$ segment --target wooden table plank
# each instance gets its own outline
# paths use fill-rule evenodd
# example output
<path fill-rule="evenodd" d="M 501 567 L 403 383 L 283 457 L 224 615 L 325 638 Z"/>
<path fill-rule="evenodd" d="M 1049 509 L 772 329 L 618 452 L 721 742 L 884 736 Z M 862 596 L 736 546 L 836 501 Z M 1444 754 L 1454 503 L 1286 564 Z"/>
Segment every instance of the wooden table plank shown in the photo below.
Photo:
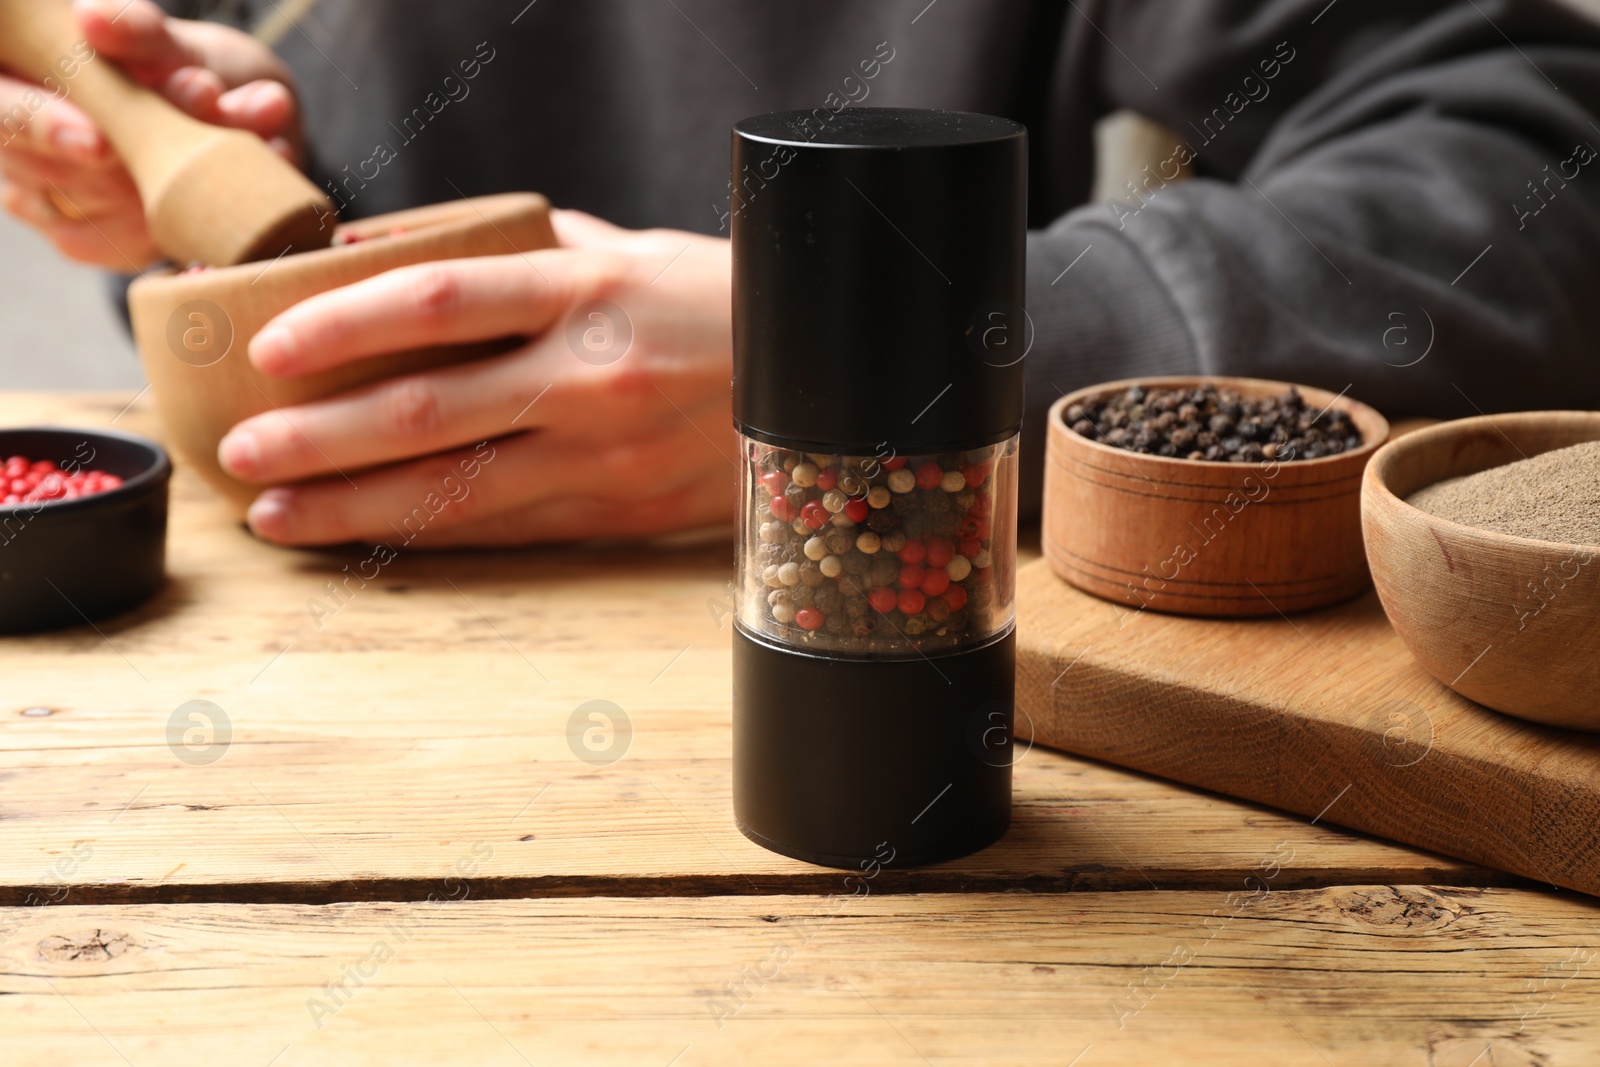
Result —
<path fill-rule="evenodd" d="M 7 1065 L 229 1063 L 248 1067 L 414 1063 L 700 1065 L 849 1062 L 1114 1065 L 1172 1063 L 1302 1065 L 1404 1063 L 1467 1067 L 1589 1063 L 1600 1044 L 1600 984 L 1595 978 L 1597 905 L 1579 898 L 1520 891 L 1368 886 L 1281 892 L 1266 875 L 1255 891 L 893 896 L 839 882 L 832 897 L 447 901 L 431 905 L 49 907 L 0 911 L 0 1033 Z"/>
<path fill-rule="evenodd" d="M 475 843 L 492 845 L 496 858 L 486 874 L 497 895 L 818 891 L 837 876 L 756 848 L 736 832 L 731 811 L 728 707 L 702 695 L 727 692 L 726 650 L 686 653 L 669 674 L 652 683 L 644 670 L 631 679 L 603 657 L 580 654 L 545 657 L 551 685 L 540 689 L 517 656 L 497 653 L 435 655 L 423 675 L 393 653 L 290 654 L 249 685 L 254 663 L 224 666 L 203 657 L 150 657 L 141 661 L 151 683 L 127 682 L 107 664 L 87 671 L 56 655 L 7 670 L 11 684 L 36 685 L 30 698 L 61 709 L 49 717 L 0 716 L 0 902 L 22 903 L 50 881 L 58 858 L 77 848 L 93 853 L 61 878 L 90 901 L 413 899 Z M 1237 884 L 1239 873 L 1288 835 L 1311 838 L 1292 877 L 1298 886 L 1365 880 L 1447 880 L 1479 884 L 1498 875 L 1040 748 L 1018 763 L 1015 826 L 1003 843 L 961 862 L 888 876 L 898 889 L 1212 887 Z M 225 705 L 235 730 L 231 749 L 208 767 L 182 764 L 166 746 L 169 710 L 196 696 Z M 626 757 L 598 768 L 573 757 L 566 731 L 572 709 L 600 695 L 629 710 L 634 730 Z M 525 685 L 538 694 L 504 695 Z"/>
<path fill-rule="evenodd" d="M 357 548 L 292 553 L 245 535 L 197 480 L 181 470 L 174 481 L 169 588 L 154 604 L 98 628 L 0 641 L 0 903 L 20 904 L 70 887 L 73 902 L 416 900 L 476 843 L 496 849 L 479 891 L 496 895 L 825 892 L 837 876 L 754 848 L 733 827 L 730 799 L 728 545 L 590 547 L 502 553 L 404 553 L 333 613 L 313 616 L 307 601 L 335 605 L 325 586 L 368 555 Z M 1306 886 L 1366 881 L 1516 884 L 1496 873 L 1041 749 L 1018 763 L 1016 827 L 1002 844 L 959 864 L 885 874 L 885 889 L 1229 888 L 1262 855 L 1291 834 L 1307 842 L 1287 884 Z M 201 698 L 219 705 L 232 722 L 232 744 L 216 763 L 190 765 L 169 748 L 168 722 L 179 705 Z M 579 704 L 612 700 L 632 721 L 632 743 L 618 763 L 596 767 L 578 758 L 567 728 Z M 49 418 L 104 425 L 126 399 L 11 396 L 0 396 L 0 425 Z M 146 397 L 117 424 L 152 432 Z"/>

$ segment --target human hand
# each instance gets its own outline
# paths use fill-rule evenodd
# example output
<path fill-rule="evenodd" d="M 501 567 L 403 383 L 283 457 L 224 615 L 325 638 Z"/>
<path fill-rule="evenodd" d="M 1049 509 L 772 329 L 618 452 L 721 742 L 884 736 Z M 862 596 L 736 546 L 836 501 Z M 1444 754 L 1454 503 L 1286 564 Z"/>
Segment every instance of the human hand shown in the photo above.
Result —
<path fill-rule="evenodd" d="M 300 375 L 394 350 L 519 335 L 530 339 L 509 354 L 383 381 L 327 399 L 252 417 L 235 426 L 218 446 L 221 465 L 241 480 L 270 486 L 250 508 L 248 522 L 260 537 L 284 544 L 311 545 L 359 541 L 439 547 L 642 536 L 732 519 L 737 445 L 731 422 L 731 255 L 728 241 L 671 230 L 627 231 L 576 211 L 557 211 L 551 216 L 562 247 L 524 254 L 456 260 L 406 267 L 308 299 L 269 322 L 252 340 L 248 355 L 258 369 L 272 375 Z"/>
<path fill-rule="evenodd" d="M 124 272 L 139 270 L 160 256 L 146 229 L 141 199 L 132 179 L 99 127 L 71 101 L 72 78 L 58 78 L 54 93 L 0 71 L 0 177 L 0 201 L 11 214 L 39 230 L 67 258 Z M 267 47 L 239 30 L 220 25 L 170 18 L 150 0 L 79 0 L 73 7 L 85 42 L 94 52 L 72 57 L 79 63 L 115 62 L 136 81 L 157 91 L 186 113 L 209 123 L 253 131 L 293 162 L 300 162 L 301 138 L 297 108 L 287 69 Z"/>

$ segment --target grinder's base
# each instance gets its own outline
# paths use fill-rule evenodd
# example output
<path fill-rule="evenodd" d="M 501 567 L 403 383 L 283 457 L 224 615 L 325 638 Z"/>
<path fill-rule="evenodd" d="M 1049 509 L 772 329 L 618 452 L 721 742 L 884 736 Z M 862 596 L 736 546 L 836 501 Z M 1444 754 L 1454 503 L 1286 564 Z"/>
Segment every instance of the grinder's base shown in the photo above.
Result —
<path fill-rule="evenodd" d="M 913 866 L 956 858 L 984 848 L 1003 836 L 1010 822 L 1016 638 L 1011 628 L 985 644 L 952 652 L 901 659 L 870 659 L 814 655 L 769 642 L 736 625 L 734 637 L 734 800 L 737 825 L 748 838 L 773 851 L 819 865 L 852 869 L 876 862 L 883 866 Z"/>

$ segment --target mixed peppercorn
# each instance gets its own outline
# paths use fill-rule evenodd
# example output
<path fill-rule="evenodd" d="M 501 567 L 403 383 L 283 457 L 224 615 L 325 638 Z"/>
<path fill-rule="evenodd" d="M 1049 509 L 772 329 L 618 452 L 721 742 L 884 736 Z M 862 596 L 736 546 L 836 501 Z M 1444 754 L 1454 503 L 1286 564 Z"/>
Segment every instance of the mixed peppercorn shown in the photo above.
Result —
<path fill-rule="evenodd" d="M 749 458 L 752 466 L 746 537 L 746 624 L 791 641 L 842 651 L 905 651 L 941 647 L 994 631 L 996 563 L 995 532 L 996 501 L 1000 447 L 961 453 L 880 459 L 820 455 L 754 445 Z"/>
<path fill-rule="evenodd" d="M 21 456 L 10 456 L 0 468 L 0 505 L 19 505 L 55 500 L 70 500 L 106 492 L 121 486 L 124 482 L 119 476 L 101 471 L 81 470 L 69 473 L 50 460 L 33 461 Z"/>
<path fill-rule="evenodd" d="M 1247 462 L 1305 460 L 1334 455 L 1361 447 L 1362 436 L 1347 413 L 1333 406 L 1321 412 L 1308 408 L 1298 390 L 1292 387 L 1276 395 L 1250 399 L 1234 390 L 1207 385 L 1191 389 L 1148 388 L 1136 385 L 1122 391 L 1070 405 L 1065 412 L 1066 424 L 1078 435 L 1125 450 L 1168 457 L 1223 462 Z"/>

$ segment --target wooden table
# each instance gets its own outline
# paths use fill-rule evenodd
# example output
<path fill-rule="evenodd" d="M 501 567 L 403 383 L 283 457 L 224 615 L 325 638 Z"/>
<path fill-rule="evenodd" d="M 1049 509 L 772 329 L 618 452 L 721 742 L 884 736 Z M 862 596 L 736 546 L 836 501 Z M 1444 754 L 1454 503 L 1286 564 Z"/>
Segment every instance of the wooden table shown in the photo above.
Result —
<path fill-rule="evenodd" d="M 770 855 L 738 834 L 730 812 L 728 544 L 437 554 L 408 551 L 336 601 L 326 588 L 370 555 L 359 549 L 287 553 L 251 540 L 190 475 L 174 478 L 168 589 L 154 604 L 108 624 L 0 644 L 0 1064 L 78 1065 L 667 1064 L 1410 1064 L 1455 1067 L 1593 1063 L 1600 1054 L 1600 910 L 1587 898 L 1055 752 L 1033 749 L 1017 765 L 1015 827 L 1001 844 L 960 863 L 855 878 Z M 147 396 L 118 418 L 126 396 L 0 396 L 0 424 L 51 421 L 155 431 Z M 590 701 L 611 701 L 632 726 L 626 743 L 578 713 Z M 226 737 L 173 713 L 195 699 L 213 702 L 232 724 Z"/>

